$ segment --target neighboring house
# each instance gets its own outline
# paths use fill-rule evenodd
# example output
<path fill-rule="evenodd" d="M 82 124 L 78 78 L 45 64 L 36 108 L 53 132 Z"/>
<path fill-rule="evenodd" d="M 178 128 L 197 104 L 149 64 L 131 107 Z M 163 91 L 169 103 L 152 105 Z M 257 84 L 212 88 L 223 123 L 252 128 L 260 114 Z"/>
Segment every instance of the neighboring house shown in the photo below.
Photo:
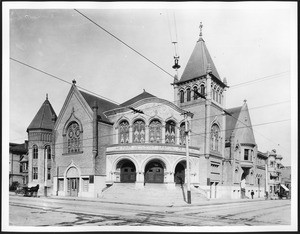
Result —
<path fill-rule="evenodd" d="M 23 160 L 26 156 L 28 149 L 28 143 L 26 140 L 25 143 L 21 144 L 13 143 L 9 143 L 9 153 L 10 151 L 9 158 L 9 185 L 11 186 L 13 182 L 17 182 L 22 185 L 26 185 L 27 181 L 26 180 L 26 173 L 23 168 L 26 168 L 26 162 L 21 162 L 22 158 Z"/>
<path fill-rule="evenodd" d="M 174 90 L 174 100 L 170 101 L 162 99 L 145 91 L 121 104 L 117 104 L 79 90 L 74 80 L 57 118 L 48 97 L 27 129 L 29 142 L 28 160 L 29 164 L 29 183 L 40 183 L 40 194 L 46 193 L 58 196 L 99 197 L 104 189 L 116 183 L 134 183 L 137 188 L 142 188 L 149 183 L 160 184 L 161 188 L 173 189 L 182 183 L 186 183 L 189 175 L 192 186 L 206 192 L 207 198 L 245 198 L 250 196 L 251 189 L 255 191 L 255 197 L 262 197 L 265 192 L 265 162 L 267 158 L 264 154 L 258 153 L 250 119 L 250 115 L 246 101 L 240 107 L 225 109 L 227 83 L 226 79 L 221 79 L 201 35 L 189 59 L 180 79 L 175 75 L 173 86 Z M 186 151 L 186 122 L 189 136 L 190 175 L 187 174 Z M 187 112 L 193 113 L 193 117 L 184 118 Z"/>

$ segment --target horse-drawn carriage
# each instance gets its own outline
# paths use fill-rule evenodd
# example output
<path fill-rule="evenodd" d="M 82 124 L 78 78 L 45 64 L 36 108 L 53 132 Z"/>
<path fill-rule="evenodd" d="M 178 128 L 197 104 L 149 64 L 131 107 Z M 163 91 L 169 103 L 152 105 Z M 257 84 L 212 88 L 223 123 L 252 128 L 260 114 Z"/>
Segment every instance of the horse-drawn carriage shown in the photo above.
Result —
<path fill-rule="evenodd" d="M 39 184 L 35 185 L 37 186 L 28 187 L 26 186 L 17 188 L 16 193 L 17 194 L 22 194 L 27 197 L 33 197 L 31 196 L 37 197 L 37 193 L 39 188 Z"/>

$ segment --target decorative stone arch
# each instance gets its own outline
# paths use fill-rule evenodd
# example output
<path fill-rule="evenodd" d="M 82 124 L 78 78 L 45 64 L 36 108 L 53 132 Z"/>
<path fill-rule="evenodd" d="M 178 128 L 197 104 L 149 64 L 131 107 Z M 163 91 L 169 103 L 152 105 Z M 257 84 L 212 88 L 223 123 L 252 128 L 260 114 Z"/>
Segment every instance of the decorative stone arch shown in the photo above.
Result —
<path fill-rule="evenodd" d="M 114 126 L 113 124 L 114 129 L 118 129 L 118 127 L 121 122 L 126 120 L 129 124 L 130 127 L 131 125 L 132 124 L 130 119 L 124 115 L 120 117 L 114 124 Z"/>
<path fill-rule="evenodd" d="M 170 171 L 171 167 L 169 166 L 171 165 L 169 161 L 165 158 L 162 156 L 158 155 L 155 155 L 151 156 L 145 159 L 141 164 L 141 171 L 144 172 L 146 165 L 151 161 L 156 159 L 162 161 L 164 164 L 164 169 L 165 167 L 166 171 Z"/>
<path fill-rule="evenodd" d="M 148 125 L 152 122 L 151 121 L 155 120 L 159 120 L 161 123 L 163 127 L 165 123 L 165 122 L 161 117 L 156 114 L 156 115 L 149 118 L 148 121 L 147 123 L 146 121 L 146 125 L 147 125 L 150 126 Z"/>
<path fill-rule="evenodd" d="M 147 183 L 165 183 L 170 181 L 169 177 L 170 173 L 169 168 L 170 170 L 170 165 L 169 161 L 165 158 L 161 156 L 157 155 L 153 155 L 145 160 L 142 164 L 143 171 L 144 177 L 144 184 Z"/>
<path fill-rule="evenodd" d="M 170 171 L 174 172 L 177 165 L 179 163 L 182 161 L 185 161 L 186 163 L 186 156 L 181 156 L 181 157 L 175 160 L 171 166 L 171 168 L 172 170 Z M 190 163 L 192 166 L 192 162 L 190 158 Z"/>
<path fill-rule="evenodd" d="M 128 160 L 132 161 L 136 168 L 136 171 L 140 171 L 140 167 L 138 166 L 140 166 L 137 160 L 133 157 L 129 155 L 123 156 L 125 155 L 121 156 L 120 156 L 115 159 L 112 164 L 112 167 L 110 172 L 114 172 L 117 168 L 117 164 L 121 161 L 124 160 Z"/>
<path fill-rule="evenodd" d="M 187 157 L 183 156 L 174 161 L 174 162 L 172 166 L 172 173 L 173 179 L 176 184 L 183 184 L 187 181 L 185 181 L 186 175 L 186 171 L 187 167 L 186 158 Z M 190 165 L 192 165 L 191 160 L 190 161 Z"/>
<path fill-rule="evenodd" d="M 78 177 L 80 177 L 82 173 L 81 172 L 80 167 L 79 167 L 76 165 L 75 165 L 73 161 L 68 165 L 68 166 L 65 171 L 64 174 L 64 178 L 66 179 L 67 177 L 68 179 L 67 174 L 70 168 L 75 168 L 78 172 Z"/>
<path fill-rule="evenodd" d="M 165 119 L 164 123 L 165 125 L 168 121 L 172 121 L 176 123 L 175 124 L 177 127 L 179 123 L 177 119 L 172 115 L 173 116 L 171 116 L 166 119 Z"/>
<path fill-rule="evenodd" d="M 222 126 L 220 122 L 219 121 L 218 116 L 215 116 L 215 117 L 211 122 L 210 124 L 211 128 L 214 124 L 218 125 L 218 126 L 221 130 L 221 126 Z"/>
<path fill-rule="evenodd" d="M 139 120 L 143 120 L 145 123 L 145 125 L 149 124 L 147 123 L 147 119 L 140 114 L 139 114 L 130 121 L 132 122 L 129 122 L 129 125 L 132 126 L 135 121 Z"/>
<path fill-rule="evenodd" d="M 70 124 L 70 123 L 75 122 L 77 122 L 79 126 L 81 133 L 83 132 L 83 127 L 81 121 L 80 122 L 79 118 L 77 118 L 74 112 L 75 112 L 74 110 L 74 106 L 72 109 L 72 112 L 69 118 L 68 119 L 65 123 L 63 129 L 63 135 L 67 135 L 66 134 L 67 129 Z"/>

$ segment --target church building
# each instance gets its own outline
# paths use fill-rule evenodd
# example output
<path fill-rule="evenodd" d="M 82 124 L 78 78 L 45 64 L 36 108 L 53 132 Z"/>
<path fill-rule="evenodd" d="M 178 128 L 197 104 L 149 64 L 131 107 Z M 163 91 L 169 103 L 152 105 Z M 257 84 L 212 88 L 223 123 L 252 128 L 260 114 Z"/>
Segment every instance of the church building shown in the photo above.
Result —
<path fill-rule="evenodd" d="M 158 184 L 170 191 L 175 190 L 177 185 L 186 184 L 188 178 L 193 189 L 207 198 L 239 198 L 250 197 L 250 192 L 254 189 L 256 197 L 263 196 L 265 191 L 265 180 L 264 165 L 267 158 L 259 157 L 246 101 L 239 107 L 226 109 L 226 91 L 229 87 L 225 78 L 221 78 L 210 55 L 200 32 L 200 36 L 189 59 L 180 79 L 175 75 L 173 84 L 174 100 L 164 100 L 145 91 L 119 105 L 85 92 L 78 89 L 74 80 L 63 106 L 57 117 L 47 97 L 27 130 L 29 143 L 29 182 L 40 183 L 40 193 L 56 196 L 100 197 L 103 192 L 118 184 L 133 185 L 137 189 L 142 189 L 148 184 Z M 189 142 L 188 152 L 190 164 L 189 175 L 187 171 L 186 138 Z"/>

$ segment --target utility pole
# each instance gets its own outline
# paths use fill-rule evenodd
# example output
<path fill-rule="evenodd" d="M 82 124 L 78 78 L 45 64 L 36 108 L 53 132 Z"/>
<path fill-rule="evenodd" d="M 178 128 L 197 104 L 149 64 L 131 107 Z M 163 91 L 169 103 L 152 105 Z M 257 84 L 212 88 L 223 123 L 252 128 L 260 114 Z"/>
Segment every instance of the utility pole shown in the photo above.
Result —
<path fill-rule="evenodd" d="M 191 194 L 190 177 L 190 168 L 189 151 L 189 134 L 190 130 L 188 124 L 188 117 L 193 118 L 193 113 L 187 111 L 182 114 L 184 114 L 185 122 L 185 128 L 186 146 L 186 158 L 187 176 L 187 203 L 190 204 L 191 204 Z"/>

